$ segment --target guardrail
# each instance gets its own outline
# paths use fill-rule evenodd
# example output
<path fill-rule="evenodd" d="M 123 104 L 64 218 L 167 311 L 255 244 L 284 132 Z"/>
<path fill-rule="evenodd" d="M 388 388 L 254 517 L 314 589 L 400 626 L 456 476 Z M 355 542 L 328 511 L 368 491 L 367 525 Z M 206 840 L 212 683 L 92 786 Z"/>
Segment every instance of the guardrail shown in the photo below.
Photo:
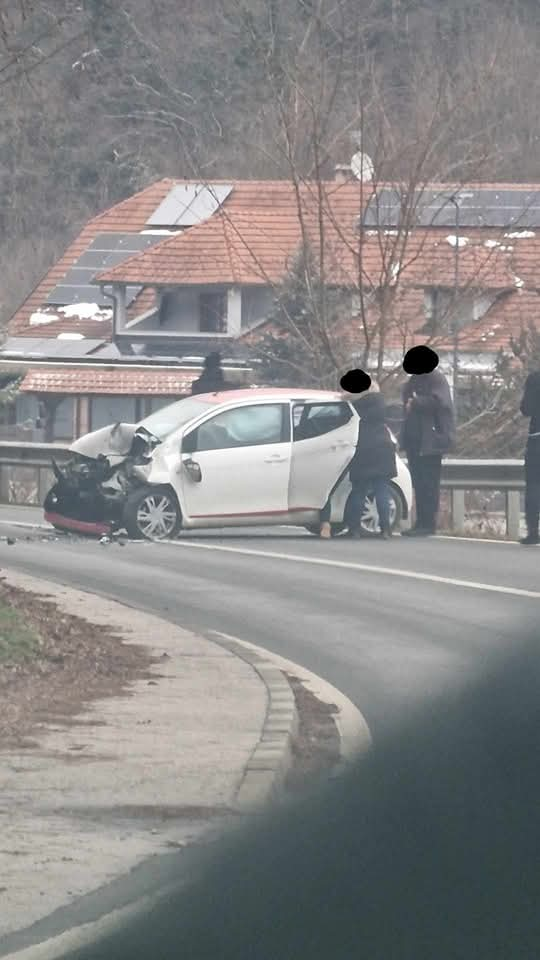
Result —
<path fill-rule="evenodd" d="M 451 507 L 451 527 L 454 533 L 464 533 L 466 516 L 465 493 L 471 490 L 503 491 L 505 500 L 505 529 L 508 536 L 515 539 L 519 536 L 521 517 L 521 494 L 524 489 L 523 460 L 467 460 L 449 459 L 443 461 L 442 488 L 450 491 Z M 52 456 L 61 463 L 69 458 L 70 452 L 66 445 L 55 443 L 38 443 L 11 441 L 0 441 L 0 502 L 37 505 L 42 503 L 46 493 L 53 481 L 51 466 Z"/>
<path fill-rule="evenodd" d="M 471 460 L 448 459 L 443 461 L 441 488 L 450 490 L 451 502 L 451 528 L 454 533 L 463 533 L 465 529 L 465 492 L 471 490 L 496 490 L 504 493 L 505 532 L 508 537 L 515 539 L 519 536 L 521 521 L 521 495 L 525 487 L 523 461 L 518 459 L 498 460 L 481 459 Z"/>
<path fill-rule="evenodd" d="M 65 462 L 70 456 L 69 450 L 64 444 L 9 441 L 0 441 L 0 503 L 35 505 L 42 504 L 46 494 L 53 482 L 54 475 L 50 465 L 53 457 L 60 463 Z"/>

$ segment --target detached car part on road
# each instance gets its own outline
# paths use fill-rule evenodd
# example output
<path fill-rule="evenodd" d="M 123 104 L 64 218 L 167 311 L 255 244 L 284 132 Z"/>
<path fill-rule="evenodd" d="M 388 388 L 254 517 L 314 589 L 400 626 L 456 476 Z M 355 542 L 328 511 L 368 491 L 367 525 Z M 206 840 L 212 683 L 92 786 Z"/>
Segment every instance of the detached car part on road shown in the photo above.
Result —
<path fill-rule="evenodd" d="M 174 537 L 182 529 L 271 524 L 302 526 L 313 532 L 318 530 L 319 512 L 332 492 L 332 526 L 334 534 L 343 529 L 344 508 L 350 489 L 347 473 L 356 446 L 360 422 L 354 407 L 337 392 L 256 388 L 190 397 L 160 409 L 137 425 L 118 423 L 85 435 L 69 447 L 74 456 L 62 467 L 53 462 L 55 481 L 44 502 L 45 518 L 58 529 L 102 536 L 125 528 L 131 538 L 164 539 Z M 392 482 L 391 523 L 395 529 L 410 516 L 412 492 L 409 470 L 398 457 L 398 473 Z M 368 533 L 377 530 L 378 518 L 372 497 L 368 500 L 361 527 Z"/>

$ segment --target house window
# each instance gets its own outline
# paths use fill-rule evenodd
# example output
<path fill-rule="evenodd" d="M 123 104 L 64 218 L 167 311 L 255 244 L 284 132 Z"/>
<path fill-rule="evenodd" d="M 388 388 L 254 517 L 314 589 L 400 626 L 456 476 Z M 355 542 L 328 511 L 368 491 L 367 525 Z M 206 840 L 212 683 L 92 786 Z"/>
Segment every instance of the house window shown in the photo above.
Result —
<path fill-rule="evenodd" d="M 90 427 L 91 431 L 96 430 L 117 422 L 136 423 L 138 418 L 137 415 L 136 398 L 123 396 L 106 396 L 100 396 L 92 397 L 90 403 Z"/>
<path fill-rule="evenodd" d="M 200 294 L 199 303 L 200 331 L 205 332 L 222 333 L 226 331 L 227 306 L 227 295 L 225 291 L 219 291 L 217 292 L 205 292 Z"/>
<path fill-rule="evenodd" d="M 55 409 L 52 431 L 52 440 L 72 440 L 74 433 L 74 397 L 64 397 L 58 404 Z"/>
<path fill-rule="evenodd" d="M 455 321 L 459 330 L 481 320 L 496 300 L 496 295 L 485 292 L 458 291 L 456 295 L 453 289 L 443 288 L 433 288 L 425 291 L 424 304 L 426 322 L 421 331 L 431 335 L 443 334 L 453 332 Z"/>
<path fill-rule="evenodd" d="M 247 286 L 242 289 L 241 300 L 241 325 L 242 329 L 247 329 L 262 321 L 267 319 L 275 308 L 276 295 L 273 289 L 269 287 Z"/>

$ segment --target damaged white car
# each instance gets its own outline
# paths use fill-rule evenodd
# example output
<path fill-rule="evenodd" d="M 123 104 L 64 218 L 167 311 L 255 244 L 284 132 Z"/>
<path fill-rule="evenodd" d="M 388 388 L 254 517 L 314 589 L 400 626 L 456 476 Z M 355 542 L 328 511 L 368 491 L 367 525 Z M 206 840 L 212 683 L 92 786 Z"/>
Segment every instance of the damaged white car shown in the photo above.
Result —
<path fill-rule="evenodd" d="M 313 532 L 318 530 L 319 512 L 332 493 L 332 531 L 337 534 L 344 529 L 344 508 L 350 489 L 347 470 L 356 446 L 360 421 L 354 407 L 337 392 L 255 388 L 189 397 L 162 408 L 137 425 L 118 423 L 86 435 L 71 445 L 73 457 L 61 467 L 54 463 L 55 482 L 44 501 L 45 518 L 58 529 L 98 535 L 125 529 L 131 538 L 158 540 L 174 537 L 183 529 L 272 524 L 302 526 Z M 411 479 L 406 465 L 397 457 L 398 473 L 392 482 L 391 524 L 396 529 L 409 518 L 412 498 Z M 372 497 L 367 502 L 361 526 L 366 533 L 375 532 L 379 522 Z"/>

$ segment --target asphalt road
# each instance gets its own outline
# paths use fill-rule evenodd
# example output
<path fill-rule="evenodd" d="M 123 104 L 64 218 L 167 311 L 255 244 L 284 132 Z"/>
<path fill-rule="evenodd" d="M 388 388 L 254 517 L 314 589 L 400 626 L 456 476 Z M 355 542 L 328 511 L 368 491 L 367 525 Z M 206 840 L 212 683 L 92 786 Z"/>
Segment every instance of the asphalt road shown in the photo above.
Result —
<path fill-rule="evenodd" d="M 321 541 L 301 531 L 283 528 L 219 531 L 191 534 L 172 544 L 128 543 L 124 548 L 82 540 L 43 540 L 44 531 L 10 525 L 14 522 L 40 522 L 40 513 L 28 508 L 0 507 L 0 565 L 106 595 L 199 631 L 220 630 L 275 651 L 321 675 L 348 695 L 364 713 L 375 740 L 382 731 L 405 719 L 411 709 L 453 685 L 470 680 L 486 668 L 491 654 L 516 650 L 523 632 L 537 624 L 540 611 L 540 551 L 512 544 L 438 539 L 412 541 L 397 537 L 390 542 Z M 5 536 L 15 536 L 18 542 L 8 547 Z"/>

